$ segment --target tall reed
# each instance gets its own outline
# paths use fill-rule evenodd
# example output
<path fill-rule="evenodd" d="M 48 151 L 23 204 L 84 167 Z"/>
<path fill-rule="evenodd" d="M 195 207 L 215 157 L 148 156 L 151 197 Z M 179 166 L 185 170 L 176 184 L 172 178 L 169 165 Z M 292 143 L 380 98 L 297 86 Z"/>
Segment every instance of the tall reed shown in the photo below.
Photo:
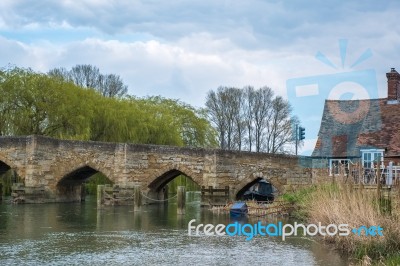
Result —
<path fill-rule="evenodd" d="M 348 184 L 337 183 L 328 185 L 320 185 L 310 193 L 307 198 L 303 203 L 305 209 L 310 223 L 318 224 L 319 221 L 322 225 L 335 224 L 348 224 L 350 228 L 357 228 L 361 226 L 381 226 L 383 229 L 383 236 L 366 236 L 363 234 L 360 236 L 352 233 L 348 236 L 325 236 L 324 240 L 333 243 L 340 249 L 359 259 L 368 257 L 374 260 L 378 260 L 390 256 L 397 256 L 400 252 L 400 225 L 399 216 L 397 212 L 390 214 L 382 212 L 381 205 L 382 201 L 378 200 L 374 191 L 368 191 L 361 189 L 354 189 Z"/>

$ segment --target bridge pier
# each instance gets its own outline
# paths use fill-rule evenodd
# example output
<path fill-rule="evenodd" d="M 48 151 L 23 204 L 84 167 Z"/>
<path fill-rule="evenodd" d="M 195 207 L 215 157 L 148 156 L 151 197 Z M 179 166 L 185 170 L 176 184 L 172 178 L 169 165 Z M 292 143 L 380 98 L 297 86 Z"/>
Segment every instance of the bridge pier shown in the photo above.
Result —
<path fill-rule="evenodd" d="M 45 188 L 41 186 L 39 187 L 27 187 L 20 183 L 14 183 L 12 187 L 12 199 L 13 203 L 37 203 L 54 202 L 55 200 L 51 198 L 47 192 L 46 192 Z"/>
<path fill-rule="evenodd" d="M 142 200 L 142 204 L 144 205 L 151 204 L 164 204 L 168 203 L 169 193 L 169 189 L 168 185 L 165 185 L 163 188 L 158 191 L 153 190 L 149 190 L 145 195 L 144 200 Z"/>
<path fill-rule="evenodd" d="M 56 197 L 55 201 L 60 202 L 81 202 L 82 198 L 82 195 L 83 185 L 79 184 L 60 184 L 57 186 L 56 193 Z"/>

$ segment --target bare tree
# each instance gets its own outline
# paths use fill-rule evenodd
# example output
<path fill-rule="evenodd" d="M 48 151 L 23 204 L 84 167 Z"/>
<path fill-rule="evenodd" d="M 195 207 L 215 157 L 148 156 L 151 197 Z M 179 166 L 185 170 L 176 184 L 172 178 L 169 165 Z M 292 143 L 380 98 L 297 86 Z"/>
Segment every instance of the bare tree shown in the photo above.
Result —
<path fill-rule="evenodd" d="M 49 76 L 57 78 L 63 80 L 63 81 L 72 82 L 72 79 L 69 71 L 66 69 L 62 67 L 60 68 L 55 68 L 49 71 L 48 74 Z"/>
<path fill-rule="evenodd" d="M 244 96 L 243 94 L 244 100 L 243 108 L 244 116 L 244 124 L 246 128 L 247 132 L 247 137 L 245 140 L 248 146 L 248 151 L 252 151 L 253 138 L 254 124 L 254 115 L 253 111 L 255 99 L 255 91 L 253 87 L 249 86 L 248 86 L 244 88 Z"/>
<path fill-rule="evenodd" d="M 267 122 L 270 120 L 272 113 L 271 109 L 273 93 L 271 88 L 267 87 L 263 87 L 256 91 L 253 109 L 254 123 L 255 140 L 256 152 L 262 151 L 263 137 L 265 130 L 267 126 Z M 266 151 L 269 152 L 269 150 Z"/>
<path fill-rule="evenodd" d="M 101 92 L 103 96 L 110 97 L 115 97 L 113 96 L 121 97 L 125 95 L 127 93 L 128 89 L 127 85 L 124 84 L 122 80 L 118 75 L 113 74 L 110 74 L 106 75 L 100 75 L 99 87 L 99 91 Z"/>
<path fill-rule="evenodd" d="M 233 149 L 242 150 L 242 145 L 244 137 L 242 136 L 244 136 L 243 132 L 245 131 L 245 124 L 244 101 L 245 99 L 243 95 L 243 90 L 236 88 L 231 88 L 229 92 L 231 96 L 231 101 L 230 107 L 231 105 L 230 111 L 232 115 L 233 121 L 233 135 L 234 133 L 233 140 Z"/>
<path fill-rule="evenodd" d="M 220 94 L 222 93 L 218 92 L 223 89 L 219 88 L 218 87 L 217 93 L 214 91 L 210 91 L 207 96 L 206 103 L 207 110 L 209 115 L 209 118 L 216 128 L 218 133 L 218 138 L 220 143 L 220 147 L 221 149 L 225 149 L 226 147 L 225 143 L 226 125 L 226 121 L 224 113 L 224 103 L 221 99 Z"/>
<path fill-rule="evenodd" d="M 270 120 L 268 124 L 268 141 L 265 143 L 267 146 L 266 150 L 269 152 L 274 153 L 282 152 L 284 147 L 283 146 L 292 140 L 292 136 L 291 132 L 292 128 L 291 120 L 290 118 L 291 108 L 288 102 L 278 95 L 272 102 L 272 115 Z"/>
<path fill-rule="evenodd" d="M 223 149 L 232 150 L 242 150 L 243 144 L 243 133 L 245 129 L 243 103 L 244 99 L 242 90 L 238 88 L 228 87 L 219 87 L 216 92 L 210 91 L 207 96 L 206 102 L 206 106 L 208 110 L 209 117 L 211 121 L 217 129 L 219 136 L 220 147 Z"/>
<path fill-rule="evenodd" d="M 128 88 L 123 82 L 123 81 L 119 75 L 111 74 L 101 74 L 99 68 L 95 66 L 89 65 L 76 65 L 69 71 L 64 68 L 56 68 L 49 71 L 48 75 L 60 78 L 67 81 L 71 81 L 75 84 L 81 87 L 94 89 L 100 92 L 103 96 L 108 97 L 122 97 L 126 95 Z"/>
<path fill-rule="evenodd" d="M 76 65 L 71 69 L 70 74 L 72 79 L 75 84 L 82 87 L 89 88 L 98 89 L 100 84 L 100 72 L 99 68 L 96 67 L 91 65 Z"/>
<path fill-rule="evenodd" d="M 215 91 L 210 91 L 207 96 L 206 106 L 209 118 L 216 128 L 219 135 L 220 145 L 221 149 L 236 150 L 247 150 L 252 151 L 254 146 L 256 152 L 283 153 L 289 150 L 289 146 L 293 141 L 292 126 L 294 122 L 298 122 L 296 117 L 291 117 L 291 108 L 289 102 L 278 96 L 274 97 L 272 89 L 268 87 L 263 87 L 257 90 L 250 86 L 241 89 L 230 87 L 220 87 Z"/>

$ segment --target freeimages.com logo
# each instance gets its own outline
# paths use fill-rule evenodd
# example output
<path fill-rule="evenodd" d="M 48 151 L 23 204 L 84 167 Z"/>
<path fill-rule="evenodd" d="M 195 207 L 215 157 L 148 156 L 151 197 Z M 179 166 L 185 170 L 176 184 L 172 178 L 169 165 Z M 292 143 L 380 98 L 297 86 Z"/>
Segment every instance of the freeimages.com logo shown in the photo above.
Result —
<path fill-rule="evenodd" d="M 307 130 L 306 139 L 314 138 L 317 134 L 316 121 L 321 121 L 321 116 L 324 106 L 328 109 L 329 114 L 336 125 L 341 125 L 334 128 L 332 134 L 338 136 L 347 134 L 348 128 L 357 123 L 361 123 L 371 110 L 371 99 L 378 99 L 378 88 L 377 84 L 376 73 L 374 69 L 356 70 L 352 70 L 371 57 L 372 53 L 371 49 L 367 49 L 348 67 L 346 65 L 348 41 L 344 39 L 339 40 L 339 47 L 341 63 L 341 67 L 334 63 L 326 56 L 320 52 L 315 55 L 316 59 L 333 69 L 334 73 L 323 75 L 311 76 L 288 79 L 286 84 L 288 99 L 292 106 L 295 114 L 302 120 L 302 124 Z M 339 101 L 334 100 L 353 100 L 356 99 L 364 99 L 355 104 L 350 108 Z M 332 143 L 324 143 L 325 148 L 332 156 Z M 379 106 L 373 106 L 373 112 L 379 112 Z M 331 99 L 327 102 L 325 106 L 325 99 Z M 375 121 L 377 125 L 380 125 L 379 121 Z M 349 67 L 352 71 L 348 71 Z"/>
<path fill-rule="evenodd" d="M 306 225 L 296 222 L 293 224 L 284 224 L 281 222 L 264 224 L 260 221 L 254 224 L 247 224 L 249 223 L 242 224 L 238 222 L 231 223 L 227 225 L 219 224 L 215 226 L 212 224 L 203 224 L 193 225 L 197 221 L 193 218 L 188 224 L 188 236 L 226 236 L 224 235 L 232 236 L 242 236 L 246 237 L 246 241 L 252 240 L 255 236 L 270 237 L 280 237 L 284 241 L 289 236 L 314 236 L 318 235 L 323 236 L 333 236 L 337 235 L 342 236 L 347 236 L 351 233 L 360 236 L 383 236 L 383 228 L 380 226 L 361 226 L 357 228 L 350 229 L 349 224 L 330 224 L 325 226 L 320 223 L 316 224 L 310 224 Z"/>

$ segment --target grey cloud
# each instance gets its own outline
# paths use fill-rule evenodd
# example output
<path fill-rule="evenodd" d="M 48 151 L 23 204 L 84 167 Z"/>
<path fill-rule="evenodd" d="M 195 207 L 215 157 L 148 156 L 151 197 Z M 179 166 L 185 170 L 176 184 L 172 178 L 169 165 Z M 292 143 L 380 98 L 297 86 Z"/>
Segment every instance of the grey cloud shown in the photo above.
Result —
<path fill-rule="evenodd" d="M 99 33 L 106 33 L 106 37 L 98 39 L 117 39 L 136 32 L 146 33 L 159 39 L 168 48 L 161 46 L 153 49 L 167 49 L 166 54 L 156 57 L 150 55 L 148 43 L 108 42 L 97 40 L 88 40 L 42 48 L 37 45 L 23 44 L 0 38 L 1 64 L 14 63 L 25 66 L 31 66 L 43 71 L 60 66 L 68 67 L 81 63 L 89 63 L 97 65 L 107 72 L 119 73 L 129 84 L 133 94 L 156 94 L 161 91 L 167 95 L 176 95 L 184 100 L 202 102 L 197 95 L 204 95 L 206 91 L 221 85 L 241 86 L 246 85 L 269 85 L 284 93 L 286 79 L 298 76 L 309 76 L 331 70 L 312 58 L 320 50 L 337 63 L 340 59 L 337 40 L 341 38 L 349 38 L 349 61 L 370 47 L 375 56 L 364 65 L 376 69 L 380 75 L 400 62 L 400 57 L 397 53 L 400 33 L 397 26 L 399 4 L 393 1 L 382 3 L 374 1 L 348 1 L 344 2 L 315 0 L 307 1 L 166 1 L 114 1 L 100 0 L 62 1 L 44 0 L 38 1 L 16 0 L 1 0 L 0 5 L 0 26 L 10 30 L 38 25 L 40 29 L 68 23 L 73 31 L 77 28 L 93 29 Z M 193 63 L 188 66 L 179 54 Z M 220 60 L 207 62 L 212 56 Z M 380 84 L 384 87 L 385 80 L 379 78 Z"/>
<path fill-rule="evenodd" d="M 79 1 L 60 1 L 44 0 L 38 1 L 16 0 L 3 0 L 1 7 L 1 17 L 9 28 L 26 26 L 32 24 L 38 24 L 44 27 L 65 22 L 74 27 L 87 27 L 112 35 L 136 32 L 144 32 L 168 41 L 175 41 L 187 35 L 195 33 L 208 32 L 218 38 L 228 38 L 234 41 L 237 45 L 251 49 L 261 49 L 268 47 L 288 46 L 300 39 L 306 39 L 336 28 L 342 29 L 342 33 L 350 32 L 353 25 L 358 25 L 367 19 L 374 20 L 376 15 L 391 9 L 399 9 L 399 3 L 380 3 L 372 0 L 364 1 L 323 1 L 319 0 L 305 1 L 261 1 L 257 0 L 241 1 L 209 1 L 205 0 L 189 1 L 93 1 L 89 0 Z M 364 12 L 368 12 L 368 18 L 362 18 Z"/>

